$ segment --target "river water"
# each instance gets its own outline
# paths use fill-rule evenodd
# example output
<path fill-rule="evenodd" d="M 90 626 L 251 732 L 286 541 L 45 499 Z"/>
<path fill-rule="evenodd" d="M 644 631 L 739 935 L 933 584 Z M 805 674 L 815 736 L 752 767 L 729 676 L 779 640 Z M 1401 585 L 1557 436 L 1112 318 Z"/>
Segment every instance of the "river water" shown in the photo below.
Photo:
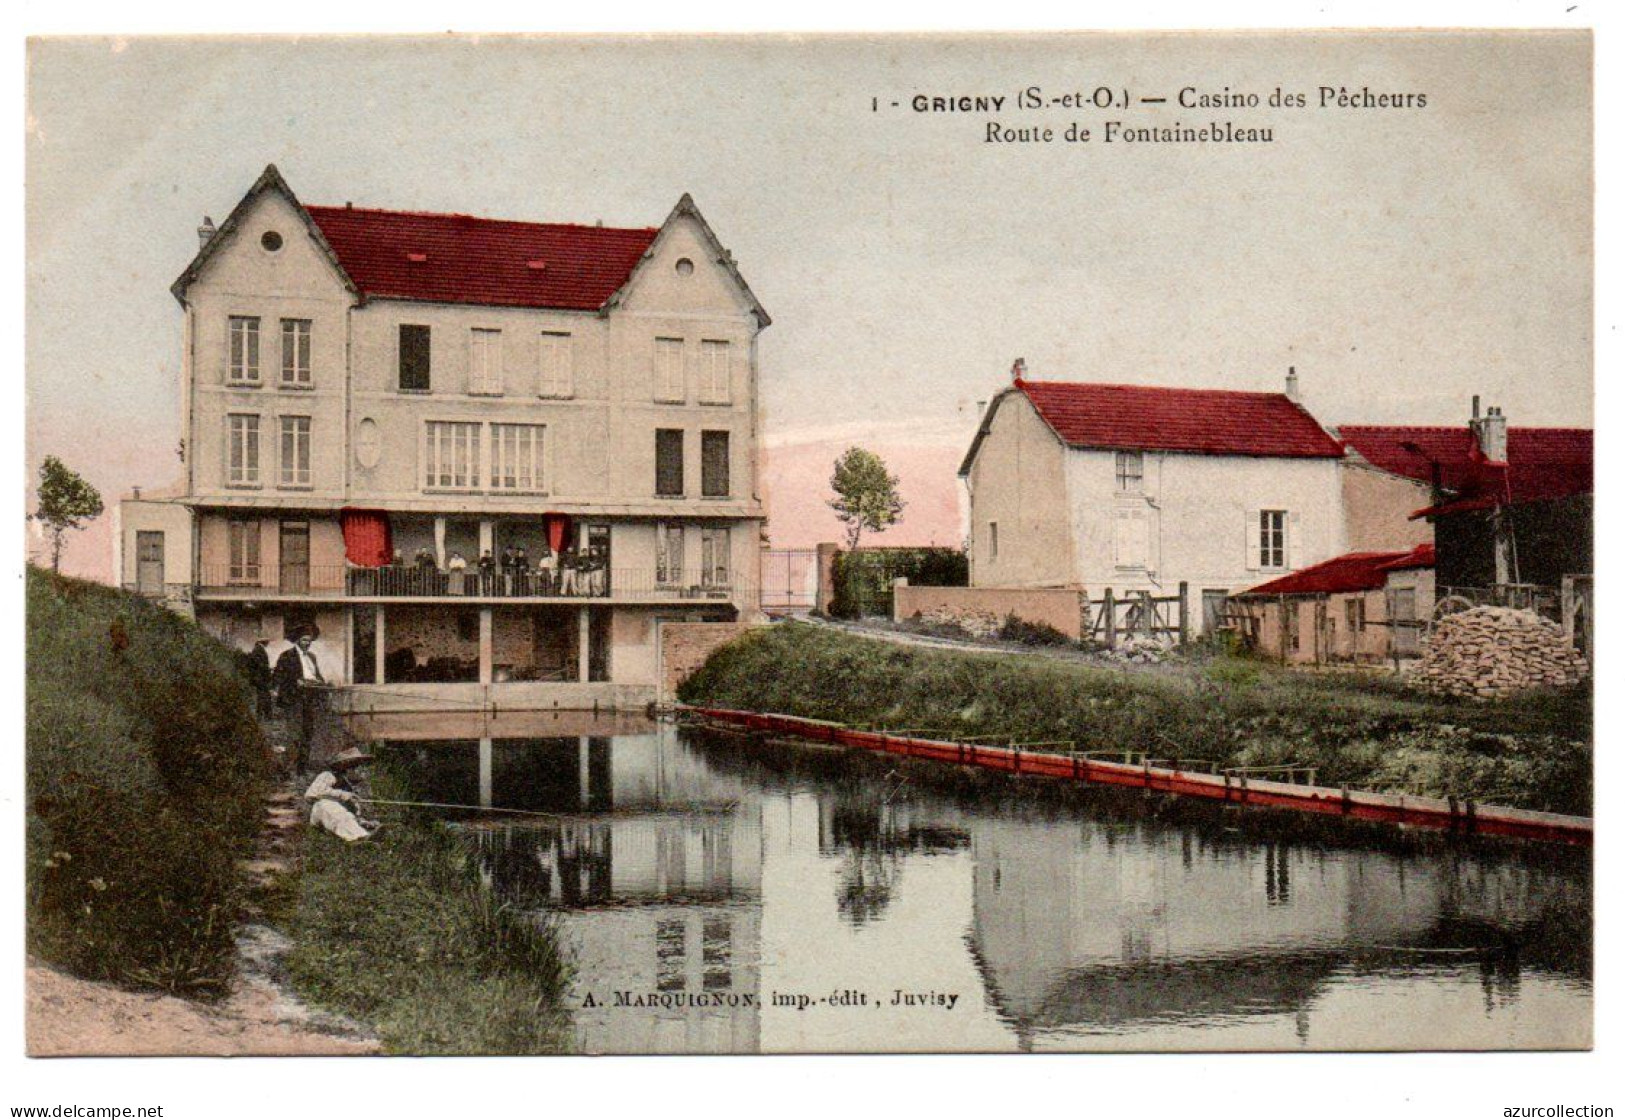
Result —
<path fill-rule="evenodd" d="M 1463 841 L 1184 803 L 1136 792 L 1067 789 L 804 744 L 769 743 L 638 721 L 589 721 L 580 716 L 506 717 L 465 726 L 413 716 L 373 723 L 370 734 L 419 799 L 535 813 L 452 812 L 494 890 L 556 925 L 575 970 L 569 994 L 577 1049 L 588 1052 L 677 1053 L 735 1052 L 1577 1048 L 1592 1037 L 1590 853 L 1545 846 Z"/>

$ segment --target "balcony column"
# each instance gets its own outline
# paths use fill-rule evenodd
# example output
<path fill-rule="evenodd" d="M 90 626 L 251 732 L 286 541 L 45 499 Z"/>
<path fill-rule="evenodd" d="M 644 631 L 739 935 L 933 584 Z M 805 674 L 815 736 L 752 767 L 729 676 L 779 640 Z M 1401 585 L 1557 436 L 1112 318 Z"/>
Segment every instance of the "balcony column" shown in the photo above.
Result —
<path fill-rule="evenodd" d="M 445 541 L 446 537 L 446 518 L 442 515 L 437 515 L 434 519 L 434 535 L 436 562 L 438 568 L 443 571 L 446 569 L 447 558 Z"/>
<path fill-rule="evenodd" d="M 578 680 L 585 684 L 590 678 L 590 607 L 581 606 L 578 613 Z"/>
<path fill-rule="evenodd" d="M 494 551 L 494 522 L 490 519 L 482 519 L 479 524 L 479 548 L 481 556 L 487 551 Z"/>
<path fill-rule="evenodd" d="M 591 782 L 590 751 L 590 738 L 582 735 L 578 740 L 578 771 L 579 803 L 582 808 L 586 808 L 590 806 Z"/>
<path fill-rule="evenodd" d="M 479 684 L 489 686 L 493 680 L 493 610 L 489 607 L 481 607 L 479 614 Z"/>
<path fill-rule="evenodd" d="M 384 606 L 380 603 L 374 607 L 374 621 L 375 635 L 374 642 L 375 682 L 380 685 L 386 683 L 386 627 Z"/>
<path fill-rule="evenodd" d="M 493 798 L 493 739 L 489 736 L 484 736 L 479 740 L 478 757 L 479 792 L 479 806 L 483 809 L 491 809 Z"/>

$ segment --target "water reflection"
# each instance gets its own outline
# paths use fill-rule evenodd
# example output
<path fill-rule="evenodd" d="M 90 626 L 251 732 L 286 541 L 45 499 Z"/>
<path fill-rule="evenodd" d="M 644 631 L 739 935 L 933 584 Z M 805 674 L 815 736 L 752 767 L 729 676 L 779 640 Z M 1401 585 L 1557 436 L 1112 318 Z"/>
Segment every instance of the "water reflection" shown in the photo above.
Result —
<path fill-rule="evenodd" d="M 1587 1045 L 1590 1035 L 1590 872 L 1584 855 L 1540 847 L 1467 847 L 1434 838 L 1378 843 L 1336 833 L 1298 836 L 1249 814 L 1222 811 L 1170 820 L 1155 799 L 1115 794 L 1078 803 L 1015 801 L 999 790 L 930 788 L 931 774 L 900 775 L 872 757 L 711 738 L 650 726 L 637 733 L 501 736 L 388 744 L 419 798 L 525 811 L 535 816 L 472 814 L 463 822 L 494 890 L 555 917 L 578 968 L 571 993 L 578 1047 L 589 1052 L 714 1052 L 884 1050 L 1563 1047 Z"/>

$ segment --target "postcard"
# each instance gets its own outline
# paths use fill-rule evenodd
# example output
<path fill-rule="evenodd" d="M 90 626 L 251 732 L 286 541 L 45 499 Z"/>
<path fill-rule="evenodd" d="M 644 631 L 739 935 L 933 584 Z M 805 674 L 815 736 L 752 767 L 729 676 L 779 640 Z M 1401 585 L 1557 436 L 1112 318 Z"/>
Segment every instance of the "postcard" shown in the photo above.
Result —
<path fill-rule="evenodd" d="M 35 1055 L 488 1055 L 1589 1050 L 1593 1039 L 1593 41 L 1587 31 L 1428 31 L 852 36 L 38 38 L 29 44 L 27 139 L 27 1048 Z"/>

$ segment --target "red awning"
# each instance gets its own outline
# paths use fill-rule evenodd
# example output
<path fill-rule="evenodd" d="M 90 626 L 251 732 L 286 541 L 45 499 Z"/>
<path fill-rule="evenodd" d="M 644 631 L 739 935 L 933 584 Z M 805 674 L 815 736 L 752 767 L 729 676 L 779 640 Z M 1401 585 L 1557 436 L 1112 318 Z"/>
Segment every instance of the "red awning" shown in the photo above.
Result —
<path fill-rule="evenodd" d="M 380 511 L 345 508 L 340 511 L 347 561 L 359 567 L 375 568 L 388 564 L 393 555 L 391 528 L 387 513 Z"/>
<path fill-rule="evenodd" d="M 569 515 L 558 512 L 550 512 L 542 514 L 542 521 L 550 549 L 554 553 L 562 552 L 566 538 L 571 526 L 571 519 Z"/>

